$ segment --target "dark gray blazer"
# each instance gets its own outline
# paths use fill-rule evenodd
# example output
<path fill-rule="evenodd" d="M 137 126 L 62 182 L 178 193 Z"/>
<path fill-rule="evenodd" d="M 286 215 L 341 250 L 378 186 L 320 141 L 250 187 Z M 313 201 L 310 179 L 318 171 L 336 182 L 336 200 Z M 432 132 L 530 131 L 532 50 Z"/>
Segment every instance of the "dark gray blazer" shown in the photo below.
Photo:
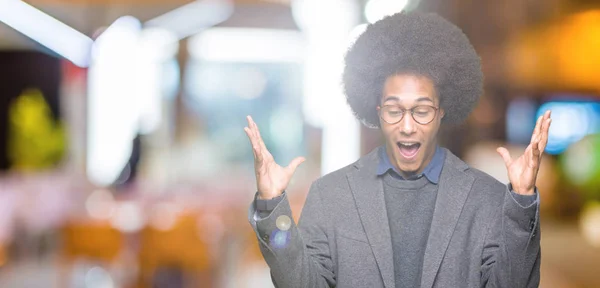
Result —
<path fill-rule="evenodd" d="M 311 185 L 298 225 L 292 220 L 290 228 L 286 231 L 283 220 L 293 219 L 286 195 L 268 217 L 255 221 L 255 203 L 250 206 L 248 218 L 255 230 L 262 253 L 271 270 L 271 276 L 275 287 L 395 287 L 392 245 L 381 180 L 376 175 L 378 157 L 376 149 L 354 163 L 320 178 Z M 429 238 L 424 251 L 423 273 L 421 283 L 421 288 L 442 287 L 539 287 L 540 254 L 539 201 L 528 207 L 522 207 L 513 197 L 507 186 L 481 171 L 470 167 L 446 149 L 446 158 L 441 176 Z M 283 230 L 277 229 L 277 219 L 280 219 Z"/>

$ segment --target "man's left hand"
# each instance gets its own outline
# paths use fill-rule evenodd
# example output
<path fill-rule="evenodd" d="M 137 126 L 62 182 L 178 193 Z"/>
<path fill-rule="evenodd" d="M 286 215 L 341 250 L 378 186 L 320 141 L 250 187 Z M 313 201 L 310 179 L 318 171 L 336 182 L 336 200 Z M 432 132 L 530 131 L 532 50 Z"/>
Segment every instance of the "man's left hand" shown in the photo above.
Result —
<path fill-rule="evenodd" d="M 541 161 L 542 156 L 548 140 L 548 133 L 551 122 L 550 116 L 551 112 L 549 109 L 544 115 L 539 117 L 532 135 L 530 143 L 523 154 L 515 160 L 511 158 L 510 154 L 506 148 L 502 147 L 497 148 L 497 152 L 501 155 L 506 165 L 510 182 L 514 191 L 519 194 L 526 195 L 533 195 L 535 192 L 535 184 Z"/>

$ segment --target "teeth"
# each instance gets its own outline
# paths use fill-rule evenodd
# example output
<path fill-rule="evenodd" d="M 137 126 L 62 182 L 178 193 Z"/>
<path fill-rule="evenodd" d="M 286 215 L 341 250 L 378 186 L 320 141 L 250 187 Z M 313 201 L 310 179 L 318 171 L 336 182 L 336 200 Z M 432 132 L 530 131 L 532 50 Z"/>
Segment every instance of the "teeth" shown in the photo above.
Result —
<path fill-rule="evenodd" d="M 416 145 L 418 143 L 412 143 L 400 142 L 401 145 L 408 146 Z"/>

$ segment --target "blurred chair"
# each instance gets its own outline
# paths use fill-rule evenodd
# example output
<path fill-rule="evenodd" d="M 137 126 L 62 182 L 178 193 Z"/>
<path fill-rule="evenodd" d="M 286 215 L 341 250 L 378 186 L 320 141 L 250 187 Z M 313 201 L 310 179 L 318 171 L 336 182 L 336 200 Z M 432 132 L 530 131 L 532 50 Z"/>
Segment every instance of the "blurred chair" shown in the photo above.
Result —
<path fill-rule="evenodd" d="M 140 269 L 138 287 L 181 287 L 179 285 L 186 287 L 214 287 L 216 278 L 213 272 L 213 262 L 211 256 L 210 245 L 200 237 L 200 233 L 210 233 L 210 231 L 201 231 L 202 227 L 199 226 L 196 215 L 190 214 L 183 214 L 178 216 L 173 226 L 163 230 L 157 229 L 151 226 L 147 226 L 141 231 L 140 240 L 139 265 Z"/>
<path fill-rule="evenodd" d="M 0 268 L 1 268 L 7 263 L 8 259 L 6 248 L 5 244 L 0 242 Z"/>
<path fill-rule="evenodd" d="M 60 280 L 60 287 L 68 287 L 70 277 L 74 264 L 79 260 L 85 260 L 95 262 L 109 267 L 117 262 L 119 257 L 124 250 L 125 242 L 125 236 L 118 230 L 112 227 L 109 222 L 69 222 L 61 229 L 62 247 L 60 257 L 61 267 Z"/>
<path fill-rule="evenodd" d="M 62 229 L 63 249 L 63 256 L 70 260 L 78 258 L 89 258 L 93 260 L 98 260 L 104 262 L 110 262 L 116 259 L 124 245 L 124 235 L 118 230 L 114 228 L 108 223 L 101 223 L 93 222 L 91 223 L 69 223 Z"/>

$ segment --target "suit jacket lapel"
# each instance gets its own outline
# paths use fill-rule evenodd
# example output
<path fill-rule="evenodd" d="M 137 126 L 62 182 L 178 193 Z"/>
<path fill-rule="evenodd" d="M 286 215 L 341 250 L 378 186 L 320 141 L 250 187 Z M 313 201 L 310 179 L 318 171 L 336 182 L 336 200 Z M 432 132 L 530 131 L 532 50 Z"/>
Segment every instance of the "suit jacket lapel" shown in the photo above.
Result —
<path fill-rule="evenodd" d="M 377 149 L 376 149 L 355 163 L 356 170 L 349 172 L 347 176 L 357 207 L 362 224 L 373 252 L 386 288 L 395 288 L 392 244 L 386 207 L 384 198 L 382 181 L 376 176 L 376 169 L 378 162 L 378 158 Z"/>
<path fill-rule="evenodd" d="M 432 287 L 443 257 L 448 247 L 452 235 L 474 180 L 473 176 L 464 171 L 469 168 L 466 164 L 448 150 L 444 148 L 446 151 L 446 158 L 440 179 L 439 184 L 437 197 L 427 245 L 425 250 L 421 283 L 421 288 L 428 288 Z"/>

